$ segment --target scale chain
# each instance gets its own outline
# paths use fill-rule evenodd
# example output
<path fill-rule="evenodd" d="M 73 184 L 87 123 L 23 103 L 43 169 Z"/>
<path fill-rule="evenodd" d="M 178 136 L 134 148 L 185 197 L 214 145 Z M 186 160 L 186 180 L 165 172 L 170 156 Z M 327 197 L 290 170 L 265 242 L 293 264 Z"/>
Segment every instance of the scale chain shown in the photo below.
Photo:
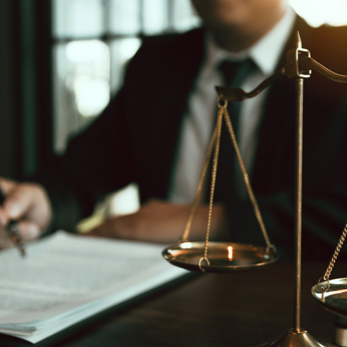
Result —
<path fill-rule="evenodd" d="M 205 244 L 204 255 L 203 259 L 208 262 L 207 256 L 209 239 L 211 225 L 212 215 L 213 202 L 215 187 L 216 177 L 217 173 L 218 159 L 220 144 L 221 133 L 223 113 L 223 108 L 226 107 L 227 103 L 226 101 L 224 107 L 221 107 L 218 112 L 217 127 L 217 136 L 214 151 L 213 163 L 212 172 L 212 177 L 210 197 L 209 206 L 208 219 L 206 235 Z"/>
<path fill-rule="evenodd" d="M 210 264 L 208 258 L 207 259 L 209 238 L 212 218 L 213 202 L 217 172 L 219 150 L 220 144 L 222 121 L 223 117 L 224 117 L 238 160 L 249 197 L 251 201 L 255 214 L 267 245 L 267 253 L 271 250 L 276 251 L 276 247 L 270 242 L 259 208 L 250 183 L 249 178 L 244 165 L 237 142 L 229 114 L 227 110 L 228 101 L 220 96 L 217 101 L 218 111 L 217 121 L 209 146 L 205 161 L 203 170 L 190 214 L 182 239 L 183 242 L 187 242 L 189 235 L 194 215 L 202 194 L 204 181 L 206 176 L 209 164 L 213 153 L 213 159 L 212 174 L 211 187 L 206 235 L 204 253 L 203 257 L 199 260 L 199 266 L 202 271 L 204 271 L 201 265 L 204 260 L 209 266 Z M 224 100 L 224 105 L 220 104 L 220 100 Z"/>
<path fill-rule="evenodd" d="M 329 278 L 335 264 L 338 256 L 345 240 L 347 236 L 347 223 L 338 242 L 338 244 L 331 259 L 330 263 L 322 279 L 326 281 L 330 279 Z"/>

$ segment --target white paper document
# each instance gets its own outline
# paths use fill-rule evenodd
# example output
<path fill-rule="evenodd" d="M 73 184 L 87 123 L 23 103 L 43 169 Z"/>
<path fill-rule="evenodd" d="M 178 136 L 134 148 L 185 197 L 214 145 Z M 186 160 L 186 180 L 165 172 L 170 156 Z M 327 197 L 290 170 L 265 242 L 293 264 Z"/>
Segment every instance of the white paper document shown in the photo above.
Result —
<path fill-rule="evenodd" d="M 46 238 L 27 245 L 27 257 L 22 259 L 15 248 L 0 252 L 0 332 L 21 338 L 31 342 L 35 343 L 97 313 L 157 287 L 183 275 L 187 274 L 187 271 L 173 266 L 166 262 L 161 255 L 163 246 L 151 243 L 91 238 L 77 235 L 73 235 L 60 231 Z"/>

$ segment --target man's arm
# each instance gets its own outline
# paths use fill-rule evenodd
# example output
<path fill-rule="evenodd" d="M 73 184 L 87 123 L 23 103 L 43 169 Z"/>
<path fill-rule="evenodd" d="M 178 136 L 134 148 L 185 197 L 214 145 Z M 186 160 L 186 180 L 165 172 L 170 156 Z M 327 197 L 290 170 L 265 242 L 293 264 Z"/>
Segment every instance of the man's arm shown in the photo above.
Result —
<path fill-rule="evenodd" d="M 175 242 L 182 237 L 191 211 L 191 205 L 173 204 L 168 202 L 156 200 L 152 200 L 145 204 L 138 212 L 123 216 L 110 218 L 87 234 L 88 236 L 107 237 L 123 239 L 133 239 L 154 242 L 171 243 Z M 213 208 L 210 240 L 225 240 L 230 238 L 225 210 L 222 205 L 217 205 Z M 189 240 L 205 240 L 209 209 L 207 205 L 198 205 L 191 227 Z"/>

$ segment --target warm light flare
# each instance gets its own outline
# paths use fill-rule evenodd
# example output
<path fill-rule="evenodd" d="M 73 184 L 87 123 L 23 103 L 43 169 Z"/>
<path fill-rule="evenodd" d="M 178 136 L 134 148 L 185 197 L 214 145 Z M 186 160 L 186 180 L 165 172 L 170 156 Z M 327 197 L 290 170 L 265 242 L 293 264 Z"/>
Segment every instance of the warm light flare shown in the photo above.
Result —
<path fill-rule="evenodd" d="M 347 24 L 347 0 L 333 0 L 329 1 L 325 0 L 289 0 L 290 4 L 298 14 L 302 17 L 312 26 L 317 27 L 323 24 L 328 24 L 334 26 L 339 26 Z"/>
<path fill-rule="evenodd" d="M 232 246 L 228 246 L 227 250 L 228 248 L 228 257 L 229 261 L 232 261 L 233 257 L 233 248 Z"/>

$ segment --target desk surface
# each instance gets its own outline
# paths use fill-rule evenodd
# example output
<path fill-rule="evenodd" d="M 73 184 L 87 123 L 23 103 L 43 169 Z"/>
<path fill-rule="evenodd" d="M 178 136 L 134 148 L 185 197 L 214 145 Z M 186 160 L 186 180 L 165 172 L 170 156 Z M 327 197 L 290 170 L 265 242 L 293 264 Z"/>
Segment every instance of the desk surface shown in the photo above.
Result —
<path fill-rule="evenodd" d="M 158 293 L 131 307 L 103 318 L 91 327 L 86 328 L 79 333 L 59 343 L 59 347 L 118 346 L 207 346 L 211 347 L 226 346 L 244 347 L 270 340 L 293 326 L 293 264 L 276 264 L 266 268 L 230 274 L 198 274 L 175 286 Z M 305 263 L 302 268 L 302 303 L 301 326 L 318 340 L 329 342 L 333 341 L 335 331 L 333 315 L 325 311 L 313 298 L 310 293 L 311 288 L 324 273 L 328 263 Z M 330 278 L 347 277 L 343 272 L 346 264 L 337 264 Z"/>

